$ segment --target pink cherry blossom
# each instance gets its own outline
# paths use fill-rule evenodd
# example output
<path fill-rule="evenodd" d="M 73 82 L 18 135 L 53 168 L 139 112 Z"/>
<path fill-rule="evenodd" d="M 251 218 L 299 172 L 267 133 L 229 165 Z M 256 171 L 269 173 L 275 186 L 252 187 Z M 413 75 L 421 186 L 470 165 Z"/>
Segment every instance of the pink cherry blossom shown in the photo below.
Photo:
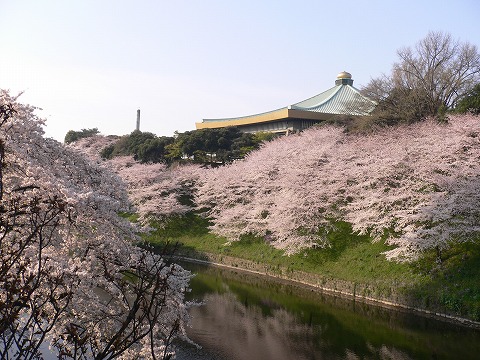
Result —
<path fill-rule="evenodd" d="M 451 116 L 447 125 L 430 120 L 412 125 L 382 129 L 368 135 L 345 134 L 341 128 L 329 126 L 315 128 L 265 144 L 260 150 L 251 154 L 244 160 L 206 172 L 197 192 L 198 205 L 210 208 L 208 215 L 214 219 L 213 232 L 236 241 L 242 234 L 253 233 L 267 238 L 276 247 L 292 253 L 307 247 L 328 246 L 317 231 L 322 228 L 328 230 L 334 220 L 350 221 L 355 232 L 371 234 L 378 241 L 385 230 L 392 230 L 386 242 L 397 247 L 386 254 L 388 258 L 405 259 L 415 258 L 425 249 L 446 247 L 449 241 L 467 241 L 479 231 L 480 161 L 480 118 L 471 115 Z"/>
<path fill-rule="evenodd" d="M 395 248 L 385 254 L 389 259 L 404 260 L 414 259 L 425 250 L 432 248 L 443 249 L 452 241 L 468 241 L 479 233 L 479 193 L 480 123 L 478 115 L 452 115 L 447 123 L 439 123 L 431 119 L 419 123 L 379 129 L 369 134 L 346 134 L 343 128 L 334 126 L 320 126 L 266 143 L 260 149 L 249 154 L 246 158 L 218 168 L 203 168 L 196 166 L 184 166 L 168 167 L 162 164 L 140 164 L 129 158 L 116 158 L 108 164 L 128 185 L 128 194 L 145 223 L 151 218 L 164 219 L 172 215 L 180 215 L 192 210 L 191 204 L 179 203 L 182 195 L 193 196 L 197 210 L 206 210 L 205 215 L 212 219 L 211 231 L 234 242 L 246 233 L 262 236 L 274 246 L 291 254 L 305 248 L 330 246 L 324 237 L 325 233 L 334 229 L 335 220 L 350 222 L 354 232 L 371 235 L 374 242 L 382 239 Z"/>
<path fill-rule="evenodd" d="M 0 354 L 2 358 L 27 358 L 40 356 L 40 345 L 47 342 L 65 358 L 114 358 L 137 359 L 139 354 L 163 358 L 172 352 L 171 341 L 175 336 L 184 336 L 183 326 L 188 317 L 183 293 L 188 289 L 190 274 L 177 265 L 167 263 L 157 255 L 137 246 L 137 228 L 117 214 L 132 209 L 125 186 L 121 178 L 98 161 L 90 161 L 79 151 L 65 146 L 52 139 L 44 138 L 42 127 L 44 121 L 36 116 L 34 107 L 21 104 L 7 92 L 1 90 L 0 147 L 1 153 L 0 192 L 1 198 L 0 259 Z M 11 106 L 15 110 L 11 113 L 3 111 Z"/>

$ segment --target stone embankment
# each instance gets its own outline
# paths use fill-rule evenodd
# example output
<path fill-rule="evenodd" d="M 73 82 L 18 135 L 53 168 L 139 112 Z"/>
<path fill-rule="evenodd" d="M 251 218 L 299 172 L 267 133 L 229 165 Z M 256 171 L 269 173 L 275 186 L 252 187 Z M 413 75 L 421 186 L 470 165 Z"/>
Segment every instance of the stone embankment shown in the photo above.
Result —
<path fill-rule="evenodd" d="M 426 309 L 424 305 L 418 300 L 409 295 L 405 284 L 399 283 L 395 283 L 388 285 L 381 281 L 374 281 L 367 284 L 341 280 L 320 275 L 271 265 L 252 261 L 244 259 L 214 254 L 206 254 L 204 253 L 199 256 L 175 256 L 183 261 L 199 263 L 253 273 L 293 282 L 312 288 L 318 291 L 344 297 L 363 302 L 391 308 L 397 308 L 417 312 L 440 319 L 461 324 L 469 327 L 480 328 L 480 322 L 474 321 L 443 312 L 438 309 Z"/>

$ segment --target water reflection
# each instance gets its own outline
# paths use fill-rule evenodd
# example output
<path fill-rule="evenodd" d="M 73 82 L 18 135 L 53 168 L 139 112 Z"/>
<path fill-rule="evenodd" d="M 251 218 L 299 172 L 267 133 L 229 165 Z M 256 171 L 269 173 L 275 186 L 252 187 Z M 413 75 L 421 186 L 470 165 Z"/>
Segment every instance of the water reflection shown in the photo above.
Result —
<path fill-rule="evenodd" d="M 202 346 L 201 351 L 183 344 L 178 355 L 178 359 L 254 360 L 277 359 L 401 359 L 475 359 L 480 352 L 480 332 L 404 312 L 389 310 L 343 299 L 319 294 L 308 289 L 244 273 L 184 264 L 197 274 L 192 283 L 192 298 L 204 301 L 204 305 L 191 309 L 192 325 L 188 331 L 190 338 Z"/>
<path fill-rule="evenodd" d="M 271 316 L 265 317 L 258 306 L 248 307 L 238 301 L 232 293 L 207 295 L 205 298 L 206 305 L 195 309 L 192 314 L 194 320 L 193 329 L 199 329 L 191 335 L 202 344 L 212 344 L 214 349 L 218 349 L 221 353 L 231 355 L 230 359 L 236 358 L 259 359 L 291 359 L 292 350 L 298 358 L 309 358 L 297 355 L 301 352 L 309 353 L 312 346 L 312 328 L 297 321 L 294 316 L 282 309 L 274 310 Z M 306 340 L 311 343 L 306 349 Z"/>

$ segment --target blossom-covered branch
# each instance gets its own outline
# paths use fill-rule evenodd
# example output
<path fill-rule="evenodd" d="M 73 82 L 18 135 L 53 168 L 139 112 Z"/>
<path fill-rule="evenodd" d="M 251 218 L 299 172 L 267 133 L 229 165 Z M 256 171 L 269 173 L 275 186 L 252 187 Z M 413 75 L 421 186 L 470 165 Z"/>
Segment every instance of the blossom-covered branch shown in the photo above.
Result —
<path fill-rule="evenodd" d="M 124 183 L 118 176 L 97 162 L 90 161 L 84 155 L 57 142 L 43 137 L 43 120 L 36 117 L 34 107 L 20 104 L 4 90 L 0 95 L 0 104 L 12 106 L 14 114 L 7 116 L 3 112 L 0 130 L 2 157 L 0 180 L 3 194 L 0 211 L 0 357 L 20 359 L 41 358 L 41 345 L 48 341 L 62 358 L 114 358 L 135 359 L 139 356 L 162 358 L 172 354 L 171 342 L 172 336 L 182 336 L 187 315 L 183 296 L 188 286 L 189 273 L 176 264 L 168 265 L 158 256 L 135 245 L 139 240 L 134 226 L 117 213 L 131 209 Z"/>
<path fill-rule="evenodd" d="M 274 246 L 291 253 L 307 247 L 327 245 L 319 234 L 319 229 L 328 229 L 337 219 L 351 222 L 354 231 L 371 234 L 374 239 L 380 239 L 386 230 L 390 234 L 386 241 L 397 247 L 386 255 L 390 258 L 413 258 L 427 248 L 446 247 L 449 241 L 466 241 L 479 232 L 480 175 L 480 122 L 478 116 L 451 116 L 447 125 L 430 120 L 416 124 L 384 129 L 368 135 L 345 134 L 342 129 L 329 126 L 311 129 L 297 135 L 282 138 L 266 144 L 257 152 L 250 154 L 245 160 L 207 172 L 197 193 L 198 206 L 207 207 L 214 222 L 212 231 L 236 241 L 242 234 L 252 233 L 269 239 Z"/>

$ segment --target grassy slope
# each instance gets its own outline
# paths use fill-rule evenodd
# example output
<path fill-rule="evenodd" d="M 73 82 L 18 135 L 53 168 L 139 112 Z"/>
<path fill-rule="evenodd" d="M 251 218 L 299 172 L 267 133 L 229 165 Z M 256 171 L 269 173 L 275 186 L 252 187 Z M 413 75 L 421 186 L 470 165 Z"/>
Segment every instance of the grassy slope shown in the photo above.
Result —
<path fill-rule="evenodd" d="M 461 316 L 475 320 L 480 320 L 480 241 L 457 245 L 442 254 L 442 263 L 438 264 L 435 253 L 428 253 L 420 260 L 412 264 L 398 263 L 387 261 L 382 253 L 390 248 L 380 242 L 372 243 L 369 237 L 352 235 L 350 226 L 345 223 L 338 224 L 338 231 L 328 235 L 332 248 L 322 249 L 310 249 L 291 256 L 284 256 L 282 251 L 275 249 L 260 239 L 253 237 L 245 237 L 239 241 L 226 246 L 226 240 L 208 232 L 208 222 L 192 213 L 184 217 L 171 219 L 167 224 L 144 238 L 163 252 L 166 245 L 172 250 L 174 244 L 178 244 L 177 254 L 192 256 L 201 258 L 203 253 L 221 254 L 267 264 L 276 267 L 313 273 L 328 277 L 357 283 L 370 284 L 380 288 L 401 287 L 401 291 L 416 305 L 420 304 L 424 308 Z"/>

